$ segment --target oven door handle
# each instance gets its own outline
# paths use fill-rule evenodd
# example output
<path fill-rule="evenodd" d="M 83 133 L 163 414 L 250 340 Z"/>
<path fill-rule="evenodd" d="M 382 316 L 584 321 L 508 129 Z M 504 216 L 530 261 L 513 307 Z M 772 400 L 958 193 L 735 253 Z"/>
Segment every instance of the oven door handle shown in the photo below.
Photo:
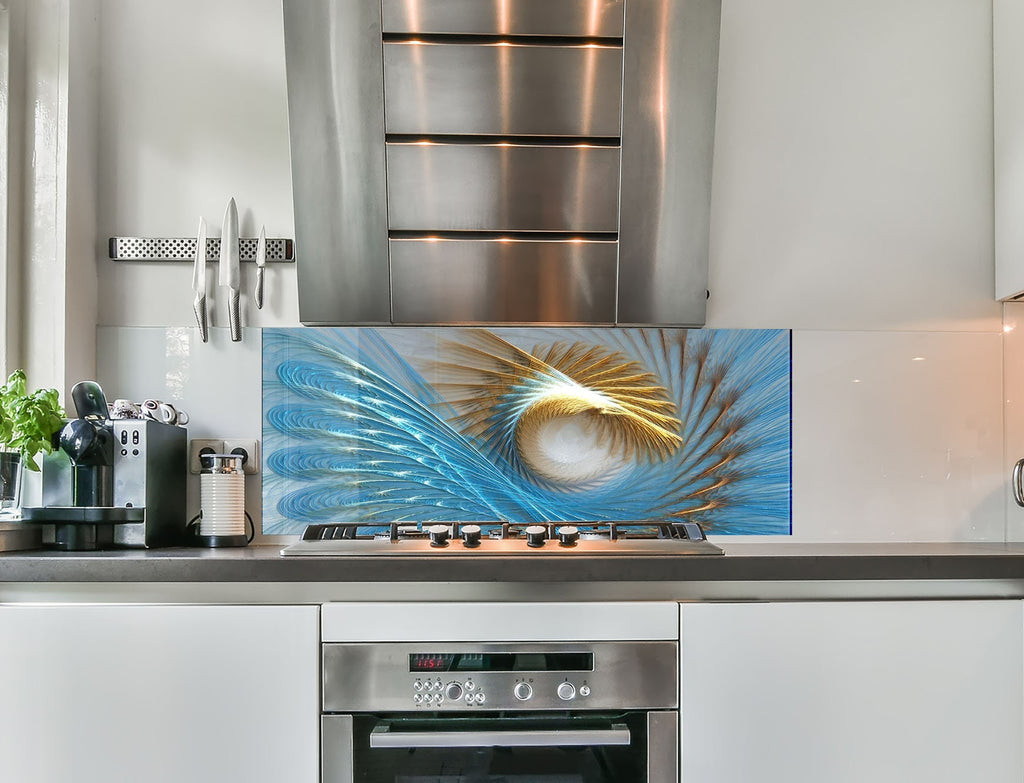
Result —
<path fill-rule="evenodd" d="M 604 746 L 631 744 L 630 728 L 623 724 L 613 724 L 607 729 L 508 730 L 492 731 L 406 731 L 392 732 L 388 724 L 379 724 L 370 732 L 369 741 L 370 748 L 518 747 Z"/>

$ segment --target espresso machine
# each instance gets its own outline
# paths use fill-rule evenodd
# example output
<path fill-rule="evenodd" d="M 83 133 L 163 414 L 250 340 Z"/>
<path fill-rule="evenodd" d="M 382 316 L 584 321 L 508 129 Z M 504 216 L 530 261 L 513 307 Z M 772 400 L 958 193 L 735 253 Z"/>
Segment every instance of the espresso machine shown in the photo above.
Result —
<path fill-rule="evenodd" d="M 149 419 L 111 419 L 103 390 L 93 381 L 82 381 L 71 390 L 77 418 L 69 420 L 59 435 L 59 449 L 42 461 L 42 506 L 22 508 L 23 521 L 43 524 L 43 542 L 63 550 L 88 550 L 112 547 L 155 547 L 182 544 L 186 523 L 187 433 L 185 428 Z"/>

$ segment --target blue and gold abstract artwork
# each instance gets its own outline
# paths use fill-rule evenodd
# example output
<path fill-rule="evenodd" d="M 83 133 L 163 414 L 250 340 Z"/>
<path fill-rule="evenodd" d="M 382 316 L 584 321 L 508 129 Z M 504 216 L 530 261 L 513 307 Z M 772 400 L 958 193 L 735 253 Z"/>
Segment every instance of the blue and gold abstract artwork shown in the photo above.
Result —
<path fill-rule="evenodd" d="M 554 328 L 288 328 L 263 330 L 264 432 L 263 533 L 299 534 L 309 522 L 339 521 L 384 524 L 394 521 L 512 521 L 697 520 L 709 534 L 789 534 L 791 529 L 791 338 L 785 330 Z"/>

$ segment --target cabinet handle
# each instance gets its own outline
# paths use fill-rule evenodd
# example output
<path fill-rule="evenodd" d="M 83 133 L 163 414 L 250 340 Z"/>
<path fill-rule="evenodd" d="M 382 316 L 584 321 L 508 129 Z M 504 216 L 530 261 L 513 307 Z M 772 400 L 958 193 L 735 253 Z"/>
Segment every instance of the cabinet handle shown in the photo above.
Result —
<path fill-rule="evenodd" d="M 1024 478 L 1024 459 L 1020 459 L 1015 465 L 1013 469 L 1012 484 L 1012 488 L 1015 501 L 1019 506 L 1024 507 L 1024 485 L 1022 485 L 1022 478 Z"/>
<path fill-rule="evenodd" d="M 371 733 L 368 741 L 371 748 L 480 747 L 542 747 L 628 745 L 631 741 L 630 731 L 625 725 L 615 724 L 609 729 L 568 729 L 549 731 L 523 730 L 491 731 L 416 731 L 391 732 L 387 726 L 376 726 Z"/>

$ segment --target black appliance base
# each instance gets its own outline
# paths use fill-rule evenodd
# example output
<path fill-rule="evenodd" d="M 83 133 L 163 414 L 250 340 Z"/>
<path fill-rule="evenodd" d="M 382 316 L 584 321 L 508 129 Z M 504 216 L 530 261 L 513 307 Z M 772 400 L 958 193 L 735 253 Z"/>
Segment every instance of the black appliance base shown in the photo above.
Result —
<path fill-rule="evenodd" d="M 249 537 L 245 535 L 201 535 L 198 533 L 193 536 L 189 542 L 196 547 L 249 547 Z"/>
<path fill-rule="evenodd" d="M 54 528 L 54 542 L 47 546 L 64 551 L 89 551 L 114 547 L 114 525 L 145 521 L 145 509 L 140 507 L 72 506 L 22 507 L 22 521 L 40 524 L 52 524 Z"/>

